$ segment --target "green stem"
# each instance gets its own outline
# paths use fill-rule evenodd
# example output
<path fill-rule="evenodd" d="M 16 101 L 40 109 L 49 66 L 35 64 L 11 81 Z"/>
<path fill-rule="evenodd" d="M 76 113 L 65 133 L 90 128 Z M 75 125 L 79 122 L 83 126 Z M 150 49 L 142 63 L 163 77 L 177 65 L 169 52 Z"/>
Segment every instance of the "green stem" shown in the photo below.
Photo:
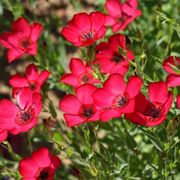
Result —
<path fill-rule="evenodd" d="M 33 150 L 31 140 L 30 133 L 27 133 L 27 137 L 29 145 L 29 147 L 32 155 Z"/>

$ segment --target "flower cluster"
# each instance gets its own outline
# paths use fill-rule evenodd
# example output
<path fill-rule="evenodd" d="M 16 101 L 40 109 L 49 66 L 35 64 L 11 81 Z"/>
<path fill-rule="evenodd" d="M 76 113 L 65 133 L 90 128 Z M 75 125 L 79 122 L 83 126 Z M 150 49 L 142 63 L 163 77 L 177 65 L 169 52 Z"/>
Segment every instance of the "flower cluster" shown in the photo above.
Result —
<path fill-rule="evenodd" d="M 180 85 L 179 72 L 175 71 L 172 66 L 179 65 L 180 61 L 178 57 L 170 57 L 165 60 L 163 66 L 165 70 L 170 73 L 167 78 L 166 82 L 162 81 L 149 83 L 148 88 L 148 92 L 149 97 L 147 97 L 142 93 L 143 81 L 142 77 L 127 74 L 132 61 L 135 59 L 134 53 L 129 49 L 128 38 L 118 32 L 124 30 L 135 18 L 141 15 L 141 11 L 137 9 L 138 4 L 138 0 L 126 0 L 123 4 L 118 0 L 107 0 L 105 4 L 107 15 L 100 12 L 93 12 L 89 14 L 83 13 L 76 14 L 71 21 L 69 21 L 68 26 L 64 27 L 60 33 L 71 43 L 76 46 L 85 46 L 86 50 L 88 51 L 94 47 L 94 54 L 90 60 L 74 58 L 71 59 L 70 65 L 70 69 L 72 73 L 68 73 L 62 76 L 60 80 L 61 82 L 74 87 L 75 94 L 70 94 L 66 95 L 61 99 L 59 104 L 60 108 L 64 113 L 64 117 L 66 121 L 67 126 L 72 127 L 84 123 L 95 121 L 101 121 L 106 122 L 113 118 L 117 118 L 123 115 L 128 120 L 134 123 L 148 127 L 151 126 L 156 126 L 162 123 L 166 118 L 168 112 L 171 107 L 173 99 L 172 92 L 168 91 L 168 87 L 172 87 Z M 110 36 L 107 41 L 102 41 L 98 44 L 98 40 L 106 35 L 106 30 L 109 26 L 113 31 L 117 33 Z M 177 106 L 179 106 L 179 95 L 177 101 Z"/>
<path fill-rule="evenodd" d="M 84 123 L 93 122 L 108 122 L 110 119 L 123 117 L 127 120 L 133 123 L 147 127 L 156 126 L 164 122 L 171 107 L 173 102 L 173 96 L 172 89 L 180 85 L 180 58 L 172 56 L 166 58 L 163 63 L 163 69 L 168 73 L 166 81 L 150 82 L 145 81 L 141 73 L 132 72 L 132 64 L 136 64 L 136 53 L 131 48 L 131 43 L 129 43 L 129 38 L 122 33 L 138 16 L 141 16 L 141 10 L 137 9 L 138 5 L 138 0 L 126 0 L 122 2 L 119 0 L 106 0 L 104 13 L 96 11 L 89 14 L 84 12 L 76 14 L 59 33 L 68 41 L 85 52 L 83 58 L 71 58 L 69 66 L 70 71 L 62 76 L 59 81 L 69 86 L 73 86 L 73 94 L 67 94 L 60 100 L 59 105 L 60 109 L 64 112 L 64 118 L 68 127 L 77 126 Z M 0 100 L 0 142 L 5 141 L 8 137 L 8 133 L 15 135 L 30 131 L 38 122 L 38 117 L 43 107 L 41 89 L 51 73 L 45 69 L 40 72 L 35 64 L 29 64 L 25 70 L 25 74 L 15 74 L 9 78 L 9 83 L 12 87 L 12 100 L 4 99 Z M 0 35 L 0 44 L 8 49 L 7 57 L 9 64 L 26 54 L 36 56 L 37 52 L 38 40 L 43 28 L 40 23 L 30 23 L 25 19 L 21 17 L 12 23 L 12 32 L 5 32 Z M 55 155 L 50 153 L 47 148 L 43 147 L 32 153 L 32 157 L 27 157 L 21 160 L 19 164 L 19 171 L 23 179 L 53 179 L 55 171 L 61 164 L 60 159 Z M 180 110 L 180 94 L 176 93 L 176 105 Z M 109 27 L 111 34 L 106 34 Z"/>
<path fill-rule="evenodd" d="M 37 66 L 34 64 L 29 64 L 26 68 L 25 72 L 25 76 L 20 74 L 16 74 L 10 77 L 9 83 L 12 87 L 12 96 L 15 100 L 15 103 L 7 99 L 0 100 L 0 142 L 5 141 L 7 138 L 9 133 L 16 135 L 23 132 L 27 132 L 33 128 L 38 122 L 38 116 L 42 109 L 42 101 L 41 88 L 50 75 L 50 72 L 46 70 L 39 72 Z M 31 26 L 25 18 L 18 18 L 12 25 L 12 32 L 4 32 L 0 37 L 0 44 L 8 49 L 7 57 L 9 64 L 20 57 L 25 54 L 33 55 L 37 55 L 37 41 L 39 37 L 42 30 L 42 25 L 39 23 L 33 23 Z M 60 159 L 56 155 L 51 155 L 47 148 L 41 148 L 34 152 L 33 151 L 32 157 L 26 158 L 20 161 L 19 168 L 20 174 L 24 177 L 21 179 L 53 179 L 53 176 L 56 169 L 61 163 Z"/>

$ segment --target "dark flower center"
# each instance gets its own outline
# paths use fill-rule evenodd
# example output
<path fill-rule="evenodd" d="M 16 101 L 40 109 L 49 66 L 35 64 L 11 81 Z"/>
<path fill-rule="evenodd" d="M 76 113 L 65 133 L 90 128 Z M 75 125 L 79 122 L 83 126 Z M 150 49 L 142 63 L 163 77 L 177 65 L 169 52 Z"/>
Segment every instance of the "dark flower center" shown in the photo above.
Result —
<path fill-rule="evenodd" d="M 95 112 L 95 108 L 93 104 L 89 104 L 91 105 L 83 105 L 80 110 L 80 116 L 81 116 L 87 119 L 91 118 L 94 114 Z"/>
<path fill-rule="evenodd" d="M 89 79 L 88 75 L 84 75 L 83 77 L 82 75 L 81 82 L 86 83 L 90 80 Z"/>
<path fill-rule="evenodd" d="M 127 99 L 124 97 L 120 97 L 122 98 L 118 99 L 118 104 L 121 108 L 122 107 L 127 103 Z"/>
<path fill-rule="evenodd" d="M 152 118 L 152 120 L 161 116 L 163 108 L 161 106 L 155 107 L 156 106 L 152 104 L 149 106 L 148 107 L 145 112 L 145 115 L 150 117 L 151 120 Z"/>
<path fill-rule="evenodd" d="M 39 180 L 43 180 L 47 179 L 49 175 L 47 171 L 41 171 L 39 176 Z"/>
<path fill-rule="evenodd" d="M 116 62 L 117 63 L 124 61 L 123 60 L 123 56 L 120 54 L 116 52 L 113 53 L 112 61 Z"/>
<path fill-rule="evenodd" d="M 30 82 L 29 86 L 32 91 L 36 89 L 36 85 L 37 86 L 35 82 L 31 83 Z"/>
<path fill-rule="evenodd" d="M 39 169 L 37 172 L 36 178 L 37 180 L 41 180 L 54 179 L 52 178 L 54 170 L 50 167 L 46 167 Z"/>
<path fill-rule="evenodd" d="M 46 167 L 42 169 L 39 170 L 41 171 L 38 171 L 37 176 L 37 180 L 45 180 L 49 179 L 49 178 L 51 175 L 51 168 L 50 167 Z"/>
<path fill-rule="evenodd" d="M 20 46 L 21 48 L 25 48 L 25 49 L 29 47 L 31 43 L 31 40 L 28 38 L 23 38 L 20 42 Z"/>
<path fill-rule="evenodd" d="M 132 17 L 132 16 L 127 14 L 124 12 L 123 11 L 121 17 L 119 17 L 118 21 L 119 23 L 123 23 L 128 20 L 128 19 Z"/>
<path fill-rule="evenodd" d="M 21 110 L 17 113 L 16 118 L 16 122 L 17 124 L 21 125 L 30 124 L 28 123 L 32 122 L 33 118 L 35 113 L 33 108 L 31 107 L 27 110 Z"/>
<path fill-rule="evenodd" d="M 87 41 L 91 41 L 93 39 L 93 35 L 92 32 L 87 32 L 89 33 L 82 33 L 81 36 L 83 42 Z"/>
<path fill-rule="evenodd" d="M 115 99 L 115 105 L 117 108 L 121 108 L 127 105 L 129 101 L 128 97 L 124 95 L 122 95 L 120 96 Z"/>
<path fill-rule="evenodd" d="M 31 118 L 31 114 L 28 112 L 21 112 L 21 119 L 24 121 L 26 121 L 30 119 Z"/>

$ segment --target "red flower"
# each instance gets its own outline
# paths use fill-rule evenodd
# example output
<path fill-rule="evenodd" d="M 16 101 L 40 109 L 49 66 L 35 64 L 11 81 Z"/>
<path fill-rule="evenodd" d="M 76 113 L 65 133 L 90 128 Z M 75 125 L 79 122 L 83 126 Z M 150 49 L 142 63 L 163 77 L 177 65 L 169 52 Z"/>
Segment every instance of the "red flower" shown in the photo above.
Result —
<path fill-rule="evenodd" d="M 47 148 L 43 147 L 33 152 L 32 156 L 22 159 L 19 164 L 19 171 L 22 177 L 22 180 L 53 180 L 53 177 L 55 173 L 55 170 L 61 165 L 61 161 L 60 160 L 56 155 L 52 154 L 51 155 L 49 151 Z"/>
<path fill-rule="evenodd" d="M 163 64 L 163 68 L 169 73 L 170 73 L 167 77 L 166 81 L 167 81 L 169 87 L 171 87 L 180 86 L 180 67 L 179 69 L 180 63 L 180 58 L 171 56 L 169 57 L 168 58 L 164 60 Z M 176 72 L 173 68 L 173 66 L 178 69 L 178 72 Z"/>
<path fill-rule="evenodd" d="M 134 59 L 134 55 L 133 54 L 130 50 L 126 48 L 126 40 L 125 36 L 118 34 L 112 36 L 108 39 L 108 43 L 104 42 L 100 43 L 97 47 L 96 45 L 96 53 L 97 63 L 99 63 L 102 73 L 111 73 L 109 74 L 118 73 L 122 75 L 123 75 L 127 72 L 129 67 L 129 63 L 128 60 L 132 60 Z M 122 51 L 124 52 L 120 52 L 120 50 Z"/>
<path fill-rule="evenodd" d="M 36 124 L 38 120 L 37 116 L 40 112 L 42 108 L 41 95 L 38 93 L 34 93 L 28 88 L 23 88 L 17 92 L 15 96 L 17 104 L 17 105 L 6 99 L 1 100 L 0 103 L 0 129 L 4 130 L 8 130 L 9 132 L 13 134 L 17 134 L 21 132 L 25 132 L 29 130 L 36 125 Z"/>
<path fill-rule="evenodd" d="M 162 123 L 166 118 L 166 116 L 170 108 L 172 103 L 173 97 L 172 93 L 168 93 L 168 89 L 166 83 L 164 82 L 156 82 L 154 83 L 150 83 L 148 89 L 149 97 L 150 101 L 149 102 L 143 94 L 139 94 L 136 98 L 135 103 L 135 113 L 125 114 L 125 118 L 129 119 L 130 121 L 135 123 L 138 124 L 148 126 L 146 127 L 152 126 L 156 126 Z"/>
<path fill-rule="evenodd" d="M 100 111 L 98 109 L 94 104 L 92 97 L 92 95 L 97 88 L 94 86 L 90 84 L 84 84 L 75 89 L 75 92 L 76 96 L 69 94 L 63 97 L 59 104 L 61 109 L 61 110 L 65 112 L 64 117 L 66 121 L 68 127 L 79 125 L 83 123 L 94 121 L 97 121 L 99 118 Z"/>
<path fill-rule="evenodd" d="M 8 131 L 6 130 L 4 130 L 0 129 L 0 142 L 5 141 L 8 135 Z"/>
<path fill-rule="evenodd" d="M 125 3 L 121 3 L 121 1 L 119 0 L 107 0 L 105 4 L 105 6 L 109 16 L 113 18 L 115 22 L 112 25 L 112 30 L 115 32 L 119 30 L 121 30 L 125 29 L 128 24 L 132 22 L 135 18 L 141 15 L 141 11 L 139 10 L 137 10 L 138 2 L 138 0 L 126 0 Z"/>
<path fill-rule="evenodd" d="M 74 45 L 77 46 L 88 46 L 92 44 L 96 41 L 104 36 L 106 31 L 105 22 L 106 24 L 106 16 L 100 12 L 93 12 L 89 14 L 89 15 L 85 13 L 79 13 L 75 15 L 71 21 L 69 21 L 68 26 L 64 27 L 61 32 L 62 35 L 70 42 Z"/>
<path fill-rule="evenodd" d="M 82 61 L 81 59 L 76 58 L 72 58 L 70 63 L 70 67 L 71 73 L 68 73 L 62 76 L 60 80 L 62 82 L 68 85 L 72 85 L 72 86 L 76 87 L 82 84 L 89 83 L 98 83 L 99 81 L 92 76 L 92 70 L 89 66 L 85 66 Z"/>
<path fill-rule="evenodd" d="M 40 73 L 38 73 L 38 69 L 37 68 L 34 64 L 31 64 L 26 67 L 26 75 L 25 77 L 20 75 L 21 74 L 16 74 L 12 76 L 11 77 L 9 81 L 10 85 L 14 88 L 16 89 L 24 87 L 28 87 L 34 92 L 40 92 L 40 89 L 41 87 L 48 78 L 50 74 L 51 73 L 46 70 L 44 70 Z"/>
<path fill-rule="evenodd" d="M 38 23 L 33 23 L 31 26 L 27 21 L 27 20 L 23 18 L 18 18 L 12 25 L 12 32 L 4 32 L 0 37 L 0 43 L 5 47 L 9 49 L 7 55 L 8 61 L 11 62 L 20 57 L 26 53 L 32 55 L 36 55 L 37 53 L 37 41 L 39 37 L 42 30 L 42 25 Z"/>
<path fill-rule="evenodd" d="M 139 92 L 142 85 L 142 80 L 138 77 L 132 76 L 129 80 L 127 84 L 125 82 L 122 76 L 118 74 L 112 74 L 106 81 L 101 89 L 97 89 L 93 95 L 93 98 L 96 105 L 104 109 L 104 113 L 103 111 L 100 118 L 104 121 L 107 121 L 115 117 L 120 117 L 122 113 L 129 113 L 134 111 L 134 106 L 135 100 L 134 100 L 136 96 Z"/>

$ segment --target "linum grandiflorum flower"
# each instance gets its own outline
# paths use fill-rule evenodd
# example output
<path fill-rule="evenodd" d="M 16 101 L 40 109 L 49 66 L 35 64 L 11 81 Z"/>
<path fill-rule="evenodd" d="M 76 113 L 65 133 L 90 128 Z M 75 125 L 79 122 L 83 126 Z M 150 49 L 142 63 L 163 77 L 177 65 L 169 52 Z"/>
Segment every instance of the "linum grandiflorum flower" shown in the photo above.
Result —
<path fill-rule="evenodd" d="M 22 132 L 26 132 L 28 131 L 37 124 L 38 119 L 37 117 L 39 113 L 40 113 L 42 108 L 41 95 L 38 93 L 34 93 L 28 88 L 22 88 L 15 94 L 16 104 L 6 99 L 1 100 L 0 103 L 0 129 L 5 130 L 13 134 L 17 134 Z"/>
<path fill-rule="evenodd" d="M 64 74 L 61 78 L 60 81 L 68 85 L 72 85 L 72 86 L 76 87 L 82 84 L 89 83 L 98 83 L 99 81 L 93 77 L 92 72 L 92 71 L 91 67 L 84 64 L 81 59 L 76 58 L 72 58 L 70 62 L 69 68 L 70 66 L 71 73 Z"/>
<path fill-rule="evenodd" d="M 156 126 L 162 123 L 166 118 L 168 112 L 171 106 L 173 100 L 173 96 L 172 93 L 168 92 L 168 88 L 166 83 L 161 81 L 160 82 L 150 83 L 148 88 L 149 100 L 149 102 L 144 95 L 140 93 L 137 97 L 136 95 L 135 105 L 135 109 L 134 113 L 126 114 L 125 113 L 125 118 L 129 120 L 134 123 L 142 125 L 149 127 L 152 126 Z"/>
<path fill-rule="evenodd" d="M 72 20 L 68 22 L 68 26 L 64 27 L 61 32 L 62 35 L 70 42 L 74 45 L 77 46 L 88 46 L 92 44 L 96 41 L 104 36 L 106 32 L 106 26 L 105 28 L 106 22 L 106 16 L 100 12 L 93 12 L 89 14 L 85 13 L 81 13 L 75 14 Z"/>
<path fill-rule="evenodd" d="M 142 81 L 139 77 L 133 76 L 129 79 L 127 85 L 125 82 L 122 76 L 118 74 L 113 74 L 106 80 L 103 86 L 103 88 L 99 89 L 97 89 L 93 95 L 93 99 L 96 106 L 98 106 L 102 109 L 104 110 L 101 114 L 101 120 L 103 121 L 107 121 L 111 119 L 111 118 L 120 117 L 123 113 L 127 113 L 134 112 L 135 104 L 135 98 L 136 96 L 139 92 L 142 85 Z"/>
<path fill-rule="evenodd" d="M 138 4 L 138 0 L 127 0 L 123 3 L 122 4 L 121 0 L 107 0 L 105 4 L 106 9 L 108 13 L 108 15 L 114 19 L 114 23 L 112 25 L 112 29 L 114 32 L 125 29 L 128 24 L 132 22 L 135 18 L 141 15 L 141 11 L 137 9 Z"/>
<path fill-rule="evenodd" d="M 61 165 L 61 160 L 55 155 L 50 153 L 48 149 L 46 147 L 42 147 L 35 151 L 33 153 L 31 157 L 27 157 L 21 160 L 19 164 L 19 171 L 22 177 L 22 180 L 53 180 L 53 177 L 57 168 Z"/>
<path fill-rule="evenodd" d="M 104 73 L 110 73 L 108 74 L 118 73 L 122 75 L 123 75 L 127 72 L 129 67 L 129 63 L 128 60 L 133 60 L 134 58 L 133 52 L 126 48 L 126 37 L 120 34 L 115 34 L 117 35 L 113 35 L 108 39 L 108 43 L 104 42 L 100 43 L 97 47 L 96 45 L 96 62 L 94 63 L 98 63 L 100 66 L 101 72 Z"/>
<path fill-rule="evenodd" d="M 50 74 L 50 72 L 46 70 L 43 70 L 43 71 L 39 73 L 37 67 L 33 64 L 31 64 L 26 67 L 26 74 L 27 75 L 23 76 L 19 74 L 12 75 L 9 81 L 10 85 L 15 89 L 18 90 L 16 89 L 24 87 L 28 87 L 34 92 L 40 92 L 40 89 L 41 87 L 48 78 Z"/>
<path fill-rule="evenodd" d="M 67 126 L 71 127 L 74 126 L 93 121 L 95 121 L 99 120 L 100 111 L 99 110 L 94 104 L 93 100 L 92 95 L 95 91 L 97 89 L 94 85 L 88 84 L 84 84 L 75 89 L 75 92 L 76 96 L 75 96 L 71 94 L 65 95 L 61 100 L 59 104 L 62 111 L 65 112 L 64 117 L 66 121 Z"/>
<path fill-rule="evenodd" d="M 169 87 L 171 87 L 180 86 L 180 58 L 172 56 L 168 57 L 168 58 L 164 60 L 163 65 L 164 70 L 168 72 L 170 74 L 167 77 L 166 81 Z M 178 72 L 174 69 L 173 70 L 173 66 L 175 68 L 177 68 Z"/>
<path fill-rule="evenodd" d="M 6 130 L 4 130 L 0 129 L 0 142 L 5 141 L 8 135 L 8 131 Z"/>
<path fill-rule="evenodd" d="M 7 56 L 9 63 L 20 57 L 25 54 L 36 55 L 37 53 L 37 41 L 39 37 L 42 30 L 42 25 L 39 23 L 33 23 L 31 26 L 27 21 L 27 20 L 21 17 L 22 18 L 18 18 L 12 25 L 12 32 L 4 32 L 0 37 L 0 44 L 7 48 L 8 48 Z"/>

